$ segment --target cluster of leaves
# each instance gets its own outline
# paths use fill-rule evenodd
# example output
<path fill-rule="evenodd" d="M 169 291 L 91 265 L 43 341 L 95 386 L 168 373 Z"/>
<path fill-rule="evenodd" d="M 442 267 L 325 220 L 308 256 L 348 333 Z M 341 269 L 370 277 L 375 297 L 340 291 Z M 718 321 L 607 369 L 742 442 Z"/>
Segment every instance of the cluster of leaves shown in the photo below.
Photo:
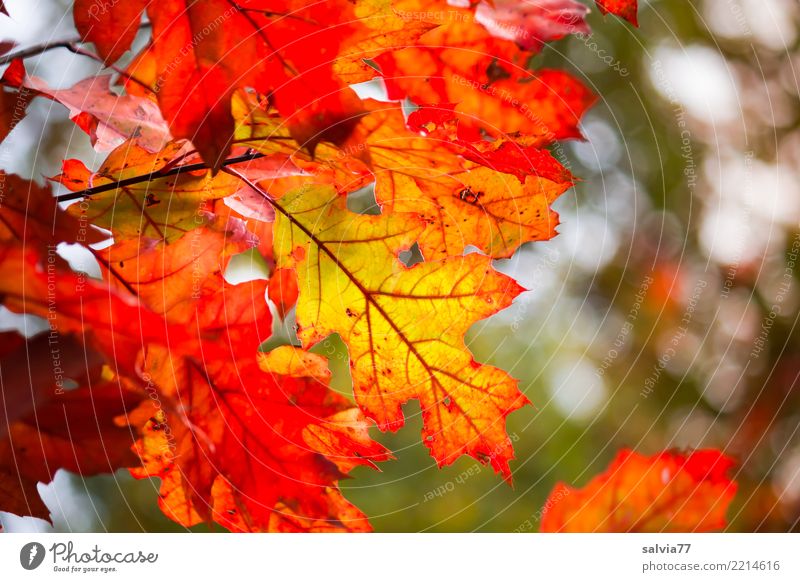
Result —
<path fill-rule="evenodd" d="M 527 403 L 515 380 L 500 369 L 476 363 L 463 341 L 468 327 L 508 306 L 522 288 L 492 268 L 492 259 L 508 257 L 522 244 L 554 237 L 558 217 L 549 207 L 575 180 L 547 149 L 555 140 L 579 137 L 578 122 L 596 98 L 581 82 L 561 70 L 528 70 L 527 63 L 543 42 L 586 30 L 587 7 L 572 0 L 468 2 L 404 0 L 179 0 L 112 2 L 76 0 L 73 18 L 83 41 L 93 43 L 97 54 L 73 46 L 75 52 L 100 59 L 119 74 L 94 77 L 60 90 L 27 73 L 21 60 L 12 61 L 2 77 L 2 136 L 8 135 L 34 96 L 62 103 L 98 151 L 110 152 L 97 170 L 68 159 L 54 180 L 73 192 L 59 196 L 18 176 L 0 174 L 0 298 L 8 310 L 46 318 L 50 333 L 26 342 L 15 333 L 0 335 L 4 410 L 0 449 L 0 510 L 47 518 L 35 486 L 61 468 L 87 475 L 128 467 L 135 476 L 161 478 L 160 504 L 164 513 L 185 526 L 214 521 L 233 531 L 364 531 L 367 519 L 341 495 L 337 484 L 355 465 L 373 465 L 392 456 L 367 433 L 372 424 L 385 431 L 403 426 L 402 404 L 418 398 L 423 408 L 423 441 L 440 466 L 470 454 L 510 480 L 513 450 L 505 429 L 505 416 Z M 330 388 L 327 360 L 306 350 L 334 333 L 348 346 L 355 404 Z M 259 253 L 270 267 L 270 277 L 233 285 L 224 276 L 232 257 L 246 251 Z M 258 351 L 273 329 L 269 301 L 281 316 L 295 307 L 299 345 Z M 55 250 L 63 242 L 86 246 L 102 268 L 101 280 L 72 270 Z M 372 186 L 381 214 L 356 214 L 347 209 L 347 194 Z M 114 65 L 139 35 L 144 12 L 153 33 L 125 70 Z M 392 102 L 361 99 L 352 85 L 381 79 Z M 636 21 L 636 2 L 600 2 L 600 9 Z M 417 107 L 409 116 L 401 100 Z M 464 255 L 469 244 L 482 252 Z"/>

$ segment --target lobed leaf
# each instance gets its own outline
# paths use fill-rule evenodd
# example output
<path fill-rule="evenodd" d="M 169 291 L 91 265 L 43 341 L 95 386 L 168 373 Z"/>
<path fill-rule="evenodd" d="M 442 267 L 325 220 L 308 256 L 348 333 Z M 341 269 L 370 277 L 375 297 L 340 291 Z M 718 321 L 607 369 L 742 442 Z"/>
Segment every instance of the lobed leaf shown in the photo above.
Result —
<path fill-rule="evenodd" d="M 594 478 L 583 489 L 575 489 L 559 483 L 549 495 L 541 527 L 541 532 L 708 532 L 722 529 L 726 526 L 725 513 L 736 492 L 737 486 L 727 475 L 734 464 L 733 460 L 717 450 L 702 450 L 686 453 L 667 451 L 648 457 L 626 449 L 619 452 L 607 470 Z"/>
<path fill-rule="evenodd" d="M 345 201 L 331 187 L 313 186 L 286 194 L 277 203 L 274 246 L 278 267 L 296 269 L 299 283 L 297 310 L 298 336 L 304 346 L 310 346 L 337 332 L 349 347 L 356 402 L 383 429 L 397 430 L 404 422 L 401 406 L 413 397 L 419 399 L 423 410 L 423 439 L 440 466 L 451 463 L 464 453 L 490 464 L 510 480 L 509 460 L 513 458 L 511 442 L 505 431 L 505 416 L 528 402 L 510 376 L 496 368 L 476 363 L 464 344 L 463 335 L 472 324 L 508 306 L 521 289 L 513 280 L 493 270 L 490 258 L 475 254 L 405 267 L 397 259 L 399 252 L 410 247 L 425 227 L 415 215 L 399 213 L 378 216 L 356 215 L 346 209 Z"/>

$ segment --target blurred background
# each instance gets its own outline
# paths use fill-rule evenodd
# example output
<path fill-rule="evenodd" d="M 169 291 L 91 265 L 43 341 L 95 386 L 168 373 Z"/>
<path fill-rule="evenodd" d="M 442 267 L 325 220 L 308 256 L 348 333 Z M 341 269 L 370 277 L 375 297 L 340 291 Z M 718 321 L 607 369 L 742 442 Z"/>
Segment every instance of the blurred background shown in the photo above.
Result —
<path fill-rule="evenodd" d="M 530 244 L 497 266 L 529 289 L 511 308 L 474 326 L 467 338 L 477 360 L 502 367 L 516 377 L 533 405 L 511 415 L 508 428 L 517 452 L 513 488 L 477 462 L 466 457 L 440 471 L 420 441 L 419 406 L 406 406 L 407 426 L 396 435 L 375 434 L 398 458 L 381 465 L 382 473 L 360 467 L 343 486 L 346 496 L 368 515 L 376 531 L 538 531 L 543 504 L 556 482 L 580 486 L 606 467 L 620 447 L 651 454 L 667 448 L 720 448 L 736 459 L 739 491 L 729 514 L 730 531 L 800 531 L 800 247 L 800 4 L 795 0 L 640 0 L 640 29 L 592 10 L 592 36 L 570 37 L 546 46 L 532 65 L 567 68 L 595 90 L 601 101 L 584 119 L 585 142 L 565 143 L 554 152 L 582 181 L 557 202 L 561 234 L 550 242 Z M 124 473 L 87 479 L 61 472 L 53 484 L 40 487 L 59 531 L 178 531 L 157 509 L 157 482 L 134 481 Z M 0 168 L 36 178 L 57 174 L 59 159 L 78 156 L 92 168 L 100 161 L 61 106 L 39 99 L 0 149 Z M 6 0 L 12 19 L 0 18 L 0 40 L 14 40 L 21 46 L 75 35 L 66 1 Z M 26 61 L 31 72 L 63 87 L 98 71 L 94 62 L 62 50 Z M 335 337 L 317 348 L 331 357 L 337 388 L 349 391 L 346 352 Z M 0 523 L 9 530 L 49 530 L 45 522 L 0 514 Z M 19 318 L 0 312 L 0 330 L 20 325 Z M 79 268 L 92 269 L 77 254 L 70 257 Z"/>

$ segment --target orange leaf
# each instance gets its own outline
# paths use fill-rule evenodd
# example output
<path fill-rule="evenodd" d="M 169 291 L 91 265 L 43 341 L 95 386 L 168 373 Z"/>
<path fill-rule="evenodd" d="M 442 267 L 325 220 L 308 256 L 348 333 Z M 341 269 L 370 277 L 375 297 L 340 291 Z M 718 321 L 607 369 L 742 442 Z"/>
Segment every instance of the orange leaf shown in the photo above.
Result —
<path fill-rule="evenodd" d="M 376 176 L 375 196 L 386 212 L 415 212 L 429 225 L 417 240 L 425 259 L 434 260 L 461 254 L 469 244 L 496 258 L 511 256 L 522 243 L 553 238 L 558 220 L 556 213 L 550 210 L 550 204 L 572 185 L 572 176 L 545 151 L 521 146 L 507 139 L 472 142 L 456 139 L 437 131 L 425 117 L 410 117 L 410 123 L 425 127 L 430 136 L 407 130 L 401 108 L 391 105 L 373 104 L 374 111 L 364 118 L 353 137 L 366 143 L 370 163 Z"/>
<path fill-rule="evenodd" d="M 726 526 L 725 513 L 736 492 L 737 484 L 726 476 L 733 465 L 733 460 L 716 450 L 702 450 L 686 453 L 668 451 L 649 457 L 627 450 L 622 450 L 604 473 L 594 478 L 583 489 L 575 489 L 560 483 L 555 487 L 545 505 L 545 511 L 541 526 L 541 532 L 708 532 L 722 529 Z"/>

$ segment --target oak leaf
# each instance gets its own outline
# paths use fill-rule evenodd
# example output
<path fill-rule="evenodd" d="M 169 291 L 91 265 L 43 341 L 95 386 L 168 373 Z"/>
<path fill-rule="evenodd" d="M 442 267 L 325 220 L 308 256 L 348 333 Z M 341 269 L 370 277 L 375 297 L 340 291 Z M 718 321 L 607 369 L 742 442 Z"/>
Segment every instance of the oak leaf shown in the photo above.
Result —
<path fill-rule="evenodd" d="M 553 238 L 558 220 L 557 214 L 550 209 L 550 204 L 573 184 L 573 178 L 547 151 L 521 146 L 507 139 L 471 142 L 441 133 L 437 128 L 446 122 L 432 121 L 430 110 L 421 110 L 408 117 L 413 131 L 407 127 L 400 107 L 387 104 L 373 104 L 371 113 L 362 120 L 353 137 L 366 145 L 370 164 L 376 177 L 375 196 L 386 212 L 416 212 L 429 224 L 417 241 L 424 257 L 433 260 L 460 254 L 469 244 L 494 257 L 509 257 L 522 243 Z"/>
<path fill-rule="evenodd" d="M 522 290 L 513 280 L 493 270 L 490 258 L 475 254 L 405 267 L 398 260 L 398 254 L 411 246 L 424 229 L 424 223 L 413 214 L 395 213 L 377 216 L 359 215 L 347 211 L 345 200 L 330 187 L 312 186 L 288 193 L 277 201 L 274 246 L 278 267 L 296 269 L 299 285 L 297 309 L 298 337 L 307 348 L 337 332 L 349 348 L 355 398 L 361 409 L 383 429 L 397 430 L 405 423 L 401 406 L 413 397 L 420 400 L 423 412 L 423 440 L 440 466 L 449 464 L 465 453 L 490 464 L 509 480 L 511 473 L 508 463 L 513 457 L 511 442 L 505 431 L 505 416 L 527 403 L 515 380 L 497 368 L 476 363 L 464 343 L 464 333 L 474 323 L 506 307 Z"/>
<path fill-rule="evenodd" d="M 579 123 L 583 115 L 596 101 L 596 97 L 582 83 L 566 72 L 546 69 L 533 73 L 522 67 L 528 55 L 512 46 L 496 46 L 502 42 L 468 24 L 436 28 L 422 37 L 427 46 L 416 46 L 382 55 L 376 59 L 391 99 L 408 97 L 418 104 L 457 103 L 456 110 L 463 125 L 484 131 L 497 137 L 523 135 L 533 138 L 529 145 L 545 145 L 560 139 L 580 137 Z"/>
<path fill-rule="evenodd" d="M 541 532 L 708 532 L 722 529 L 726 526 L 725 513 L 736 492 L 737 486 L 727 475 L 735 462 L 717 450 L 708 449 L 686 453 L 667 451 L 648 457 L 629 450 L 621 450 L 606 471 L 592 479 L 584 488 L 574 489 L 559 482 L 549 496 L 541 527 Z"/>
<path fill-rule="evenodd" d="M 132 177 L 157 173 L 175 160 L 183 150 L 185 144 L 173 141 L 155 155 L 132 142 L 127 142 L 110 153 L 99 169 L 93 173 L 77 160 L 68 160 L 63 164 L 62 171 L 55 179 L 73 191 L 82 191 L 90 188 L 117 184 L 111 190 L 85 197 L 82 201 L 69 207 L 68 212 L 74 216 L 111 231 L 117 240 L 142 237 L 173 242 L 188 232 L 206 224 L 210 217 L 207 211 L 208 203 L 234 194 L 241 186 L 239 182 L 224 174 L 212 176 L 210 170 L 198 170 L 165 177 L 154 177 L 148 182 L 142 181 L 128 185 L 118 183 Z"/>
<path fill-rule="evenodd" d="M 368 531 L 366 517 L 345 500 L 335 485 L 347 467 L 387 459 L 389 453 L 366 436 L 367 421 L 361 416 L 347 416 L 348 425 L 338 418 L 353 406 L 326 386 L 330 376 L 324 358 L 285 346 L 265 355 L 237 353 L 235 366 L 208 345 L 203 362 L 177 356 L 174 352 L 147 353 L 143 365 L 154 382 L 161 387 L 164 400 L 177 398 L 181 406 L 154 411 L 149 403 L 127 420 L 141 429 L 143 437 L 137 447 L 145 466 L 133 474 L 138 477 L 161 476 L 160 505 L 167 515 L 186 526 L 212 520 L 233 531 Z"/>

